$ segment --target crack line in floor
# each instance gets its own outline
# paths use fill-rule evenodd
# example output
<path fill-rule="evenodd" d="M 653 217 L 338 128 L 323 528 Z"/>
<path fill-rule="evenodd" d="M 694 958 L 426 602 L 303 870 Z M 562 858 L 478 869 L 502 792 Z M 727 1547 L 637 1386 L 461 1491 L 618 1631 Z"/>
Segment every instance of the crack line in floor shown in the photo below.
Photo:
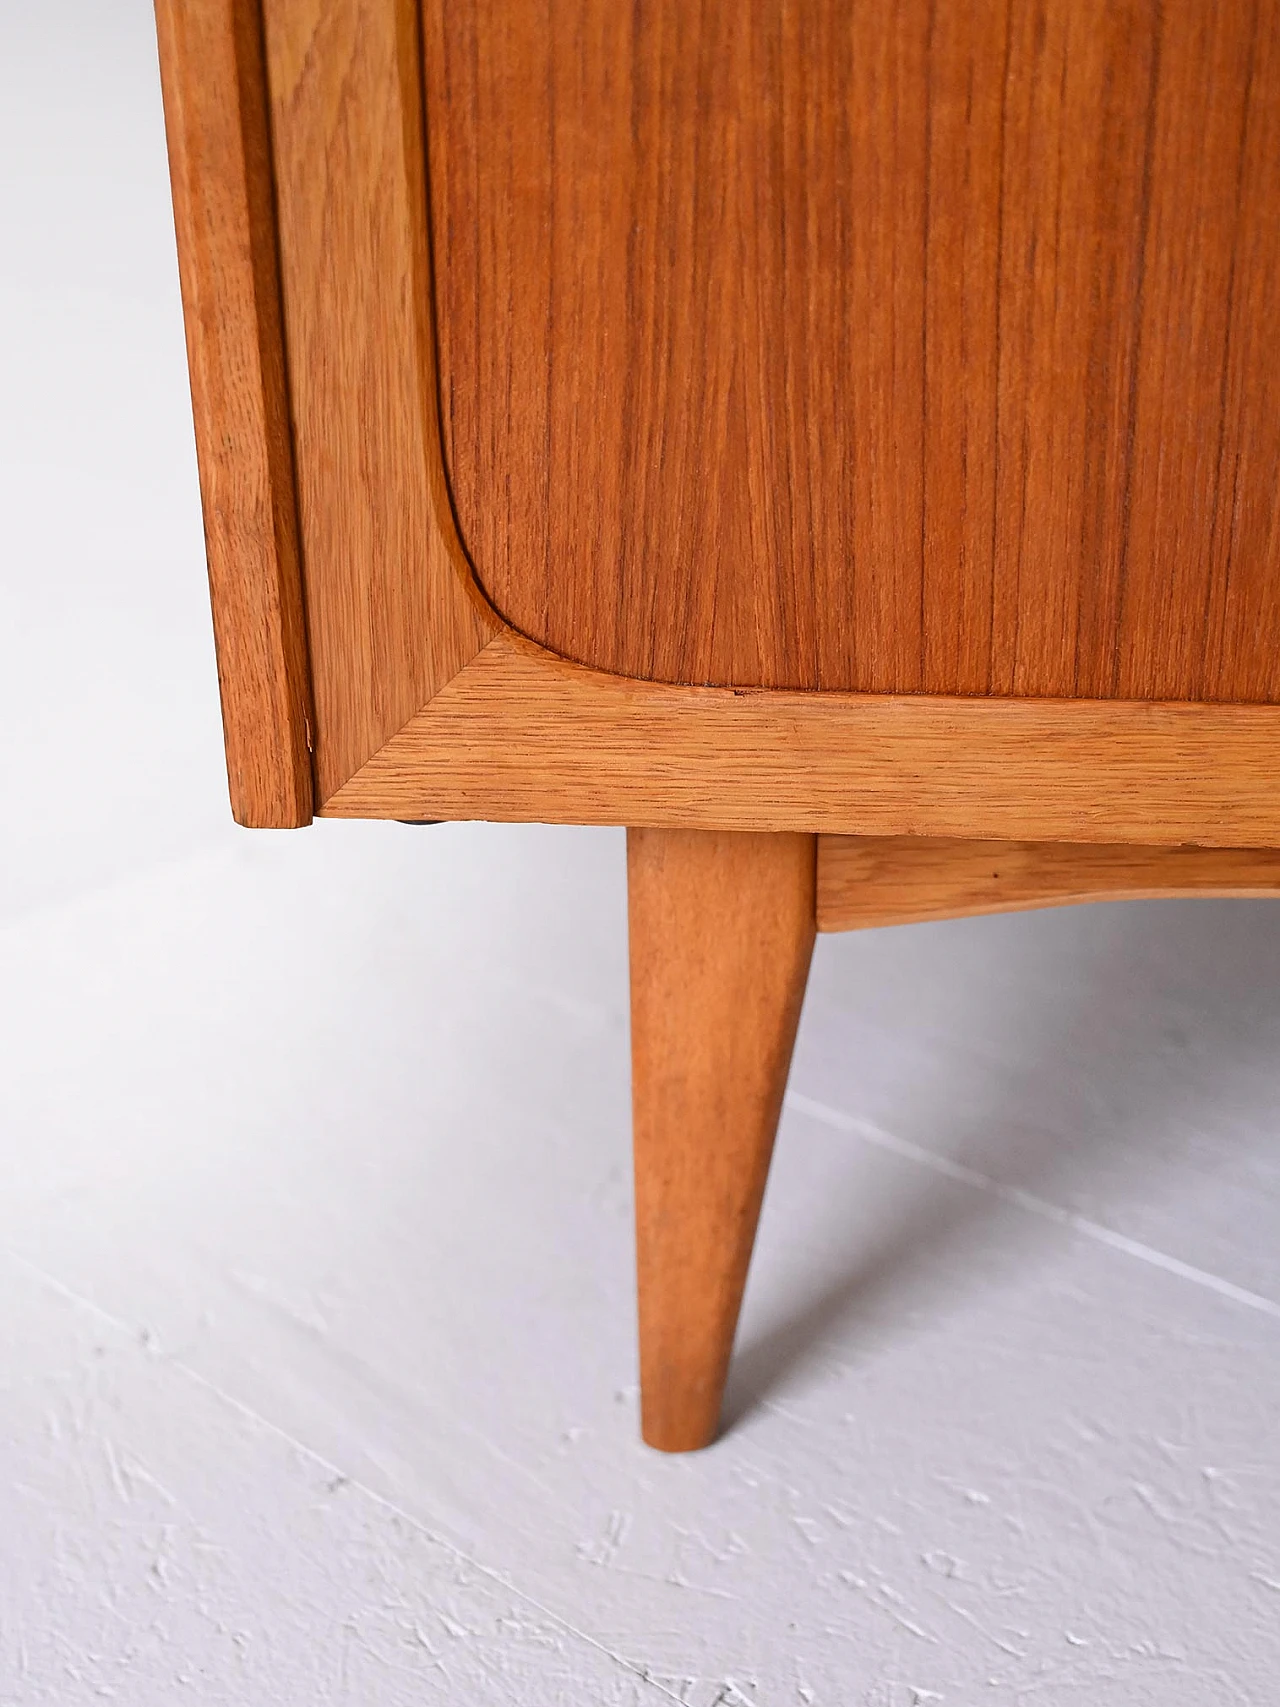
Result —
<path fill-rule="evenodd" d="M 1279 1321 L 1279 1303 L 1072 1211 L 893 1134 L 864 1119 L 858 1119 L 802 1093 L 791 1091 L 785 1097 L 786 1106 L 831 1128 L 851 1134 L 886 1151 L 919 1164 L 956 1181 L 987 1192 L 1026 1211 Z"/>

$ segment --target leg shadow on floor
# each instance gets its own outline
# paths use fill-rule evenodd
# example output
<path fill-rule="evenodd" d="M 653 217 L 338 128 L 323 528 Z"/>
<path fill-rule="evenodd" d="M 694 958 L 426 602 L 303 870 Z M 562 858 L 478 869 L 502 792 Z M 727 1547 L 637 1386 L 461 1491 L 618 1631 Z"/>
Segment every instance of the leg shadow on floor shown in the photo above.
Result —
<path fill-rule="evenodd" d="M 726 1401 L 726 1427 L 783 1392 L 814 1361 L 864 1356 L 906 1309 L 944 1308 L 956 1285 L 1018 1193 L 1167 1249 L 1155 1210 L 1172 1189 L 1197 1192 L 1196 1227 L 1168 1254 L 1195 1265 L 1216 1249 L 1230 1256 L 1230 1199 L 1256 1175 L 1280 1188 L 1280 907 L 1265 901 L 1172 901 L 1120 904 L 853 934 L 820 942 L 762 1227 L 759 1272 L 749 1292 Z M 795 1188 L 790 1178 L 814 1103 L 847 1129 L 836 1148 L 838 1170 Z M 887 1201 L 865 1202 L 877 1147 L 857 1132 L 865 1123 L 904 1159 Z M 1029 1259 L 1045 1222 L 1025 1216 Z M 808 1252 L 807 1262 L 779 1258 L 781 1248 Z M 936 1284 L 943 1256 L 947 1288 Z"/>

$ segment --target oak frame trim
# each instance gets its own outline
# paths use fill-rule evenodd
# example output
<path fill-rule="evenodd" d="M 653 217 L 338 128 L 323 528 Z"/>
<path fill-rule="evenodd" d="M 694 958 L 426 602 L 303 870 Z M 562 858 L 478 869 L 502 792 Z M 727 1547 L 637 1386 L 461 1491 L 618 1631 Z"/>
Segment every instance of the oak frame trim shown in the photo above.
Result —
<path fill-rule="evenodd" d="M 454 527 L 441 448 L 435 371 L 418 237 L 425 210 L 412 199 L 424 180 L 418 0 L 262 0 L 273 139 L 287 347 L 317 721 L 317 812 L 327 817 L 461 818 L 1074 842 L 1192 843 L 1225 848 L 1280 846 L 1280 706 L 870 695 L 675 686 L 612 676 L 570 663 L 520 637 L 486 606 Z M 292 71 L 324 60 L 314 49 L 319 37 L 358 58 L 361 87 L 375 90 L 381 152 L 361 147 L 359 102 L 333 99 L 334 67 L 308 81 Z M 307 445 L 326 444 L 334 409 L 374 428 L 354 435 L 360 485 L 308 467 Z M 354 552 L 358 538 L 396 541 L 406 489 L 423 533 L 403 560 Z M 341 281 L 359 276 L 360 358 L 340 367 L 351 307 Z M 187 16 L 232 16 L 256 0 L 159 0 Z M 341 218 L 309 190 L 322 146 L 338 161 L 326 180 Z M 354 653 L 341 650 L 341 625 L 325 627 L 324 601 L 355 616 Z M 322 358 L 331 371 L 329 393 L 300 393 Z M 169 65 L 169 77 L 211 81 L 209 65 Z M 219 428 L 215 410 L 203 420 L 202 467 Z M 301 223 L 323 220 L 325 245 Z"/>
<path fill-rule="evenodd" d="M 1213 707 L 1125 702 L 986 700 L 677 687 L 610 676 L 564 662 L 506 629 L 320 808 L 332 817 L 477 818 L 668 827 L 1167 844 L 1191 841 L 1221 847 L 1280 844 L 1280 790 L 1251 796 L 1246 786 L 1275 754 L 1280 715 L 1270 707 Z"/>
<path fill-rule="evenodd" d="M 823 933 L 1098 902 L 1161 898 L 1270 898 L 1280 896 L 1280 851 L 1269 849 L 1230 849 L 903 837 L 861 837 L 830 835 L 818 837 L 817 928 Z"/>

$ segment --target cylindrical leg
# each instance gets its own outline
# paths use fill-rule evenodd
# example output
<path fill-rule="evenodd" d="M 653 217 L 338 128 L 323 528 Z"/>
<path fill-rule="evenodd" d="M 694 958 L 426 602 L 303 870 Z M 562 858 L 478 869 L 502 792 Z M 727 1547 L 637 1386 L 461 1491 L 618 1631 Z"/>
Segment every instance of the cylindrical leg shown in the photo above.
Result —
<path fill-rule="evenodd" d="M 815 929 L 815 838 L 809 835 L 639 829 L 628 835 L 633 1088 L 642 1422 L 645 1442 L 666 1451 L 684 1451 L 707 1445 L 717 1433 L 723 1389 L 805 987 Z"/>

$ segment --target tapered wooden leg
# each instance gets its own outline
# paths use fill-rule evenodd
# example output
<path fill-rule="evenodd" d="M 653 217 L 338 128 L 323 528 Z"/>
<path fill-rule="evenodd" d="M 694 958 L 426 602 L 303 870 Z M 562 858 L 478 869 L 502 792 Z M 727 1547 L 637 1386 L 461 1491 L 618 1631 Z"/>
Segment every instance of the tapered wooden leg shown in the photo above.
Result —
<path fill-rule="evenodd" d="M 815 929 L 815 838 L 807 835 L 639 829 L 628 834 L 634 1141 L 643 1438 L 652 1446 L 672 1452 L 704 1447 L 717 1433 L 723 1389 L 806 982 Z"/>

